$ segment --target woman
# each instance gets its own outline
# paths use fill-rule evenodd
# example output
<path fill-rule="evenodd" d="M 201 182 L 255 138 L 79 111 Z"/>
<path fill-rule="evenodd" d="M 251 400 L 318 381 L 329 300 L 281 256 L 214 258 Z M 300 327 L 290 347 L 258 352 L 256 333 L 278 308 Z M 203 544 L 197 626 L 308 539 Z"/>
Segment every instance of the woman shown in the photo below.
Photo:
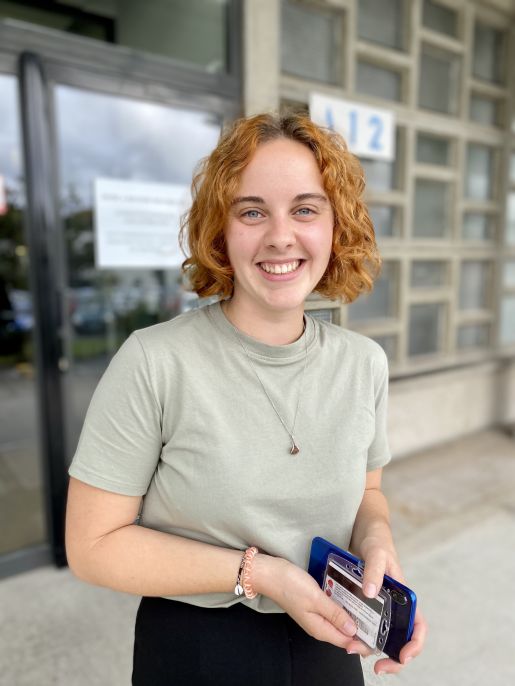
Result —
<path fill-rule="evenodd" d="M 300 114 L 281 118 L 267 114 L 239 120 L 226 132 L 193 181 L 193 204 L 181 232 L 183 240 L 187 228 L 190 254 L 183 266 L 198 296 L 220 296 L 218 302 L 132 334 L 114 358 L 94 394 L 71 469 L 67 522 L 67 551 L 71 569 L 85 581 L 143 596 L 136 619 L 133 685 L 323 684 L 330 678 L 347 685 L 363 684 L 360 657 L 371 653 L 355 636 L 356 625 L 306 573 L 311 539 L 319 535 L 365 558 L 364 593 L 374 598 L 385 572 L 402 579 L 388 521 L 388 507 L 380 489 L 382 468 L 390 458 L 385 430 L 388 375 L 385 353 L 372 339 L 304 315 L 304 302 L 312 291 L 349 302 L 371 287 L 380 264 L 371 223 L 361 197 L 364 185 L 361 168 L 338 135 L 319 127 Z M 400 653 L 403 664 L 421 651 L 426 626 L 419 612 L 413 638 Z M 396 673 L 403 665 L 382 658 L 374 664 L 376 673 Z"/>

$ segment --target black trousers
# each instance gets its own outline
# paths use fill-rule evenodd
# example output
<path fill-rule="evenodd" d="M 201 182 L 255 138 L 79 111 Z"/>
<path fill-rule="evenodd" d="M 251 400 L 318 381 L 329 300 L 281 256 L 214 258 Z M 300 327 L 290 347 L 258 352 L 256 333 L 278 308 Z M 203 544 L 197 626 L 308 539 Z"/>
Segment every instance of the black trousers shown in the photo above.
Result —
<path fill-rule="evenodd" d="M 345 650 L 311 637 L 285 613 L 260 613 L 240 603 L 227 608 L 204 608 L 161 598 L 142 597 L 136 618 L 132 685 L 140 686 L 363 686 L 364 682 L 359 655 L 347 655 Z"/>

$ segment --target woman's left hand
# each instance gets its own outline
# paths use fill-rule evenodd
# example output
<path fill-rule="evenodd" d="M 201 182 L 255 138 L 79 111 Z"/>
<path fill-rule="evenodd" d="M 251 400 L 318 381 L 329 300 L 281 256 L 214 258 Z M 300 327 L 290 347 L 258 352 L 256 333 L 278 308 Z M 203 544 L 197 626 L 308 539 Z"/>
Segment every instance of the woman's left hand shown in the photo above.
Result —
<path fill-rule="evenodd" d="M 378 539 L 365 539 L 362 543 L 360 551 L 365 562 L 363 584 L 363 592 L 368 597 L 376 597 L 378 592 L 382 585 L 384 573 L 404 584 L 404 578 L 395 550 L 385 548 Z M 375 664 L 374 668 L 375 674 L 391 674 L 398 673 L 410 660 L 419 655 L 423 648 L 427 631 L 427 624 L 421 612 L 418 608 L 415 614 L 413 634 L 411 640 L 400 650 L 400 663 L 388 658 L 379 659 Z M 357 653 L 364 657 L 374 654 L 364 643 L 357 639 L 347 646 L 347 653 Z"/>

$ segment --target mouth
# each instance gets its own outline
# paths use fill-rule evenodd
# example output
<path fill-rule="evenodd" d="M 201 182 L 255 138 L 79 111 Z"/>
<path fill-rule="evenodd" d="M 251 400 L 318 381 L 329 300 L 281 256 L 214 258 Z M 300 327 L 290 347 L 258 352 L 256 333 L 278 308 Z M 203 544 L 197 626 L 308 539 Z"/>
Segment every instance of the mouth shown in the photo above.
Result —
<path fill-rule="evenodd" d="M 257 263 L 258 267 L 265 272 L 272 275 L 277 275 L 288 274 L 297 271 L 300 267 L 305 261 L 304 259 L 295 259 L 285 262 L 279 263 L 269 262 L 265 261 Z"/>

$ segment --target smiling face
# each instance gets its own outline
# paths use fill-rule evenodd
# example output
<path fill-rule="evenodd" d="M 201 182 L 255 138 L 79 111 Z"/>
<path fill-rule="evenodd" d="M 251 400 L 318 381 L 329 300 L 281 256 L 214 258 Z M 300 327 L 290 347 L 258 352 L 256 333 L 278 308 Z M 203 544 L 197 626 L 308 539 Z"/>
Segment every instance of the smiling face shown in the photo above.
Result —
<path fill-rule="evenodd" d="M 322 178 L 313 154 L 304 144 L 281 138 L 260 145 L 241 175 L 239 187 L 231 207 L 225 233 L 228 256 L 234 272 L 233 308 L 239 308 L 255 315 L 282 311 L 303 310 L 305 299 L 313 290 L 325 272 L 331 253 L 334 218 L 331 204 L 322 184 Z"/>

